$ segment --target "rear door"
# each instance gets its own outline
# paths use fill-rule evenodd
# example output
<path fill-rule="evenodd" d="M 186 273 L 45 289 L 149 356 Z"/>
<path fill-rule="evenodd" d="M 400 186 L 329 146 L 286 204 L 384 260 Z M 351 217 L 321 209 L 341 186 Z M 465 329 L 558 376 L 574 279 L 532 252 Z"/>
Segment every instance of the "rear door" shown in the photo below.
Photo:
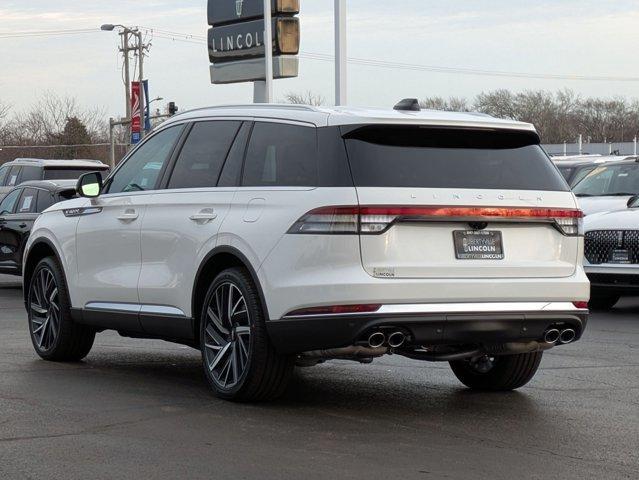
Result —
<path fill-rule="evenodd" d="M 197 122 L 190 126 L 185 139 L 171 166 L 167 170 L 163 188 L 149 198 L 141 232 L 142 258 L 139 285 L 140 302 L 143 306 L 140 319 L 146 333 L 182 338 L 188 338 L 193 334 L 190 319 L 191 293 L 195 274 L 203 257 L 215 247 L 220 224 L 227 214 L 234 194 L 237 188 L 233 186 L 217 186 L 225 162 L 233 153 L 232 146 L 236 140 L 241 143 L 236 155 L 243 155 L 247 132 L 241 120 L 213 120 Z"/>
<path fill-rule="evenodd" d="M 14 258 L 15 256 L 17 243 L 15 234 L 12 230 L 11 225 L 18 202 L 22 193 L 22 189 L 13 189 L 0 203 L 0 272 L 14 274 L 16 271 Z"/>
<path fill-rule="evenodd" d="M 541 149 L 534 133 L 485 130 L 464 130 L 415 127 L 369 126 L 343 130 L 360 205 L 362 234 L 360 238 L 363 267 L 372 276 L 387 278 L 472 278 L 565 277 L 575 273 L 579 251 L 577 225 L 580 220 L 573 196 L 564 180 Z"/>
<path fill-rule="evenodd" d="M 24 251 L 24 246 L 28 238 L 34 222 L 39 215 L 36 211 L 37 205 L 37 198 L 39 189 L 31 188 L 24 188 L 17 203 L 15 211 L 12 215 L 7 216 L 6 223 L 4 227 L 7 233 L 6 238 L 10 241 L 8 246 L 12 253 L 7 258 L 9 267 L 17 272 L 21 270 L 22 258 Z"/>

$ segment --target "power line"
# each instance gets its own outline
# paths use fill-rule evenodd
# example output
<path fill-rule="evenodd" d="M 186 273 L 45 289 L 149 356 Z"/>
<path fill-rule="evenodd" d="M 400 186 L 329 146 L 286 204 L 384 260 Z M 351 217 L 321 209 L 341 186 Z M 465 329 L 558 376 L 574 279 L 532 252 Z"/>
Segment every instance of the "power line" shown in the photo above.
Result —
<path fill-rule="evenodd" d="M 354 57 L 348 57 L 348 63 L 354 65 L 397 70 L 430 72 L 435 73 L 514 78 L 550 80 L 626 82 L 639 82 L 639 77 L 605 75 L 599 76 L 575 74 L 556 74 L 476 69 L 470 68 L 406 63 Z M 207 45 L 207 40 L 205 36 L 185 33 L 145 26 L 139 26 L 140 30 L 145 30 L 157 38 L 177 42 L 201 45 Z M 16 38 L 50 36 L 73 35 L 100 32 L 98 28 L 92 29 L 52 30 L 13 32 L 0 32 L 0 38 Z M 334 62 L 334 55 L 312 52 L 301 52 L 300 57 L 308 60 Z"/>
<path fill-rule="evenodd" d="M 606 75 L 601 76 L 572 74 L 555 74 L 491 70 L 418 64 L 395 62 L 364 58 L 348 57 L 348 64 L 397 70 L 420 71 L 435 73 L 445 73 L 478 76 L 555 80 L 589 81 L 639 82 L 639 77 L 616 76 Z M 152 31 L 158 38 L 201 45 L 207 43 L 206 37 L 202 36 L 182 33 L 148 27 L 139 27 Z M 309 60 L 335 62 L 334 55 L 302 51 L 298 56 Z"/>
<path fill-rule="evenodd" d="M 5 32 L 0 32 L 0 38 L 23 38 L 36 37 L 57 36 L 72 35 L 94 33 L 100 32 L 100 29 L 96 28 L 92 28 L 90 29 L 78 29 L 56 30 L 27 31 Z"/>

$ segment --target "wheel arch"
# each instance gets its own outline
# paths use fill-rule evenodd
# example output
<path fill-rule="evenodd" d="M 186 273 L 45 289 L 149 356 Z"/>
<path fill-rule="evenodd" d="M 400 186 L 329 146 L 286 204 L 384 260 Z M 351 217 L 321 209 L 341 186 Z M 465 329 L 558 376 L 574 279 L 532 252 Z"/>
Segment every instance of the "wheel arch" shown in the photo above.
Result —
<path fill-rule="evenodd" d="M 38 263 L 44 258 L 53 256 L 56 259 L 61 268 L 66 279 L 67 278 L 63 263 L 53 242 L 46 238 L 38 238 L 37 240 L 33 241 L 27 253 L 23 268 L 23 296 L 25 307 L 27 307 L 29 286 L 33 272 Z"/>
<path fill-rule="evenodd" d="M 221 272 L 229 268 L 238 267 L 245 268 L 249 273 L 257 289 L 261 304 L 265 320 L 269 321 L 268 309 L 263 290 L 256 271 L 246 256 L 239 249 L 229 246 L 221 246 L 215 248 L 204 257 L 197 271 L 193 285 L 191 311 L 192 312 L 194 337 L 199 346 L 199 334 L 200 310 L 210 283 Z"/>

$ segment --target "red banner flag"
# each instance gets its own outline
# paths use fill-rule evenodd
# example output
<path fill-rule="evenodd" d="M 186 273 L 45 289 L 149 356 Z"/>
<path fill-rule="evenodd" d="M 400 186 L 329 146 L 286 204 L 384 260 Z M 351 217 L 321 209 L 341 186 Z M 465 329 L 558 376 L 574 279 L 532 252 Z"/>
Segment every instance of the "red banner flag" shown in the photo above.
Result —
<path fill-rule="evenodd" d="M 132 119 L 131 128 L 131 132 L 139 134 L 141 131 L 141 97 L 140 82 L 136 81 L 132 82 L 131 95 L 131 105 L 132 107 L 131 112 Z"/>

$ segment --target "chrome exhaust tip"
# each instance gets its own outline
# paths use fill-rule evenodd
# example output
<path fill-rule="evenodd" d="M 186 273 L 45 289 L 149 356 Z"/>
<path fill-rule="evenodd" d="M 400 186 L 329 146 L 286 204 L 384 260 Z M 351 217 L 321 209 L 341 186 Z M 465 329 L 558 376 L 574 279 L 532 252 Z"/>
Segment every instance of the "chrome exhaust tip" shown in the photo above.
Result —
<path fill-rule="evenodd" d="M 572 342 L 573 342 L 576 337 L 576 333 L 574 329 L 570 328 L 563 330 L 560 335 L 559 340 L 562 344 L 568 344 Z"/>
<path fill-rule="evenodd" d="M 393 333 L 388 337 L 388 345 L 392 348 L 398 348 L 400 347 L 404 344 L 406 340 L 406 336 L 403 332 L 399 331 L 397 331 Z"/>
<path fill-rule="evenodd" d="M 561 333 L 558 329 L 553 328 L 546 331 L 544 337 L 544 341 L 548 344 L 554 344 L 560 339 Z"/>
<path fill-rule="evenodd" d="M 377 331 L 379 332 L 373 332 L 368 338 L 368 343 L 369 347 L 373 348 L 377 348 L 381 347 L 385 344 L 386 340 L 386 337 L 384 333 Z"/>

